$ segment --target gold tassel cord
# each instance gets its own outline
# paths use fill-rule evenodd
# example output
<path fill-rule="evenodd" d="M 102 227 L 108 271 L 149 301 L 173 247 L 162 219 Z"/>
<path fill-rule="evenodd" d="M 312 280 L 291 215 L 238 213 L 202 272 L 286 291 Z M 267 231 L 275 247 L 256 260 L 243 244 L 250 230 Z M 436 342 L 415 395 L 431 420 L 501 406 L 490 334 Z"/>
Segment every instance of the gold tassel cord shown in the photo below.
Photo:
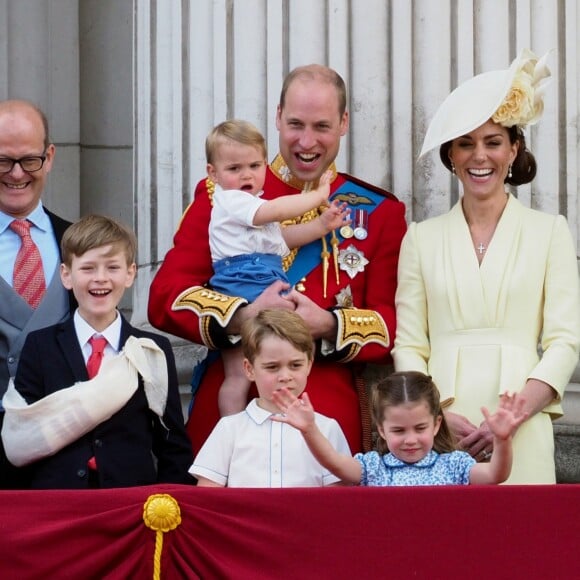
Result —
<path fill-rule="evenodd" d="M 321 238 L 322 246 L 322 250 L 321 254 L 323 271 L 323 297 L 326 298 L 327 296 L 327 286 L 329 263 L 329 258 L 330 254 L 328 251 L 328 247 L 327 242 L 324 236 Z"/>
<path fill-rule="evenodd" d="M 339 241 L 336 234 L 335 230 L 332 230 L 331 236 L 331 240 L 333 260 L 334 267 L 335 273 L 335 278 L 337 286 L 339 285 L 339 266 L 338 259 L 339 253 L 338 249 Z"/>
<path fill-rule="evenodd" d="M 161 576 L 161 557 L 163 545 L 163 533 L 170 531 L 178 527 L 181 523 L 181 515 L 178 502 L 170 495 L 166 494 L 155 494 L 150 496 L 144 504 L 143 513 L 143 518 L 145 525 L 156 532 L 153 579 L 160 580 Z"/>

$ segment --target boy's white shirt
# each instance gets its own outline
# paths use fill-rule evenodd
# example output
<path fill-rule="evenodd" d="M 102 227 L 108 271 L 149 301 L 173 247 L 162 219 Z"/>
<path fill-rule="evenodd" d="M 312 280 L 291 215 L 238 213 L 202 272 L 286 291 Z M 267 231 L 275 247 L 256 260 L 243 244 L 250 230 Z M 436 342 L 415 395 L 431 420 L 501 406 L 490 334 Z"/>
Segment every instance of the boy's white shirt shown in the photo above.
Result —
<path fill-rule="evenodd" d="M 120 343 L 121 329 L 122 324 L 121 317 L 117 310 L 115 320 L 105 329 L 101 332 L 98 332 L 89 325 L 82 317 L 77 309 L 74 314 L 73 319 L 76 335 L 82 351 L 84 359 L 86 364 L 91 353 L 91 347 L 88 340 L 95 335 L 102 336 L 108 341 L 104 351 L 104 359 L 108 358 L 118 353 L 118 347 Z"/>
<path fill-rule="evenodd" d="M 262 193 L 255 195 L 239 190 L 222 190 L 217 184 L 212 200 L 213 204 L 209 229 L 209 239 L 212 262 L 234 256 L 255 253 L 263 253 L 284 256 L 288 255 L 290 251 L 283 237 L 280 223 L 272 222 L 259 226 L 253 226 L 253 219 L 261 205 L 268 201 L 260 198 Z"/>
<path fill-rule="evenodd" d="M 243 411 L 235 415 L 222 417 L 202 447 L 189 471 L 192 475 L 204 477 L 226 487 L 308 487 L 330 485 L 336 483 L 340 480 L 319 464 L 309 450 L 300 431 L 284 423 L 271 421 L 271 412 L 260 407 L 257 403 L 257 399 L 253 399 Z M 320 429 L 339 453 L 351 455 L 346 439 L 338 423 L 333 419 L 315 412 L 315 420 Z"/>

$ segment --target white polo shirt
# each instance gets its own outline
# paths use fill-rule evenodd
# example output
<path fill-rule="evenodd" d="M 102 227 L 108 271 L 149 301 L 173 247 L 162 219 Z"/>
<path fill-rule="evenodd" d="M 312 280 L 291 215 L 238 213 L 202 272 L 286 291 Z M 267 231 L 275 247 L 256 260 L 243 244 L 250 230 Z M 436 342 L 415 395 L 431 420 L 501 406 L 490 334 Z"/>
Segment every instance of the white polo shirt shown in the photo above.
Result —
<path fill-rule="evenodd" d="M 270 487 L 274 488 L 291 487 L 312 487 L 330 485 L 340 480 L 319 464 L 309 450 L 300 431 L 288 425 L 270 420 L 272 413 L 259 407 L 255 398 L 248 405 L 245 410 L 237 414 L 221 418 L 201 449 L 189 471 L 192 475 L 204 477 L 221 485 L 229 487 Z M 337 421 L 315 412 L 315 421 L 319 428 L 338 452 L 351 455 L 346 439 Z"/>
<path fill-rule="evenodd" d="M 212 262 L 234 256 L 255 253 L 273 254 L 285 257 L 290 251 L 283 237 L 281 227 L 278 222 L 272 222 L 257 226 L 253 226 L 253 219 L 260 206 L 267 201 L 260 198 L 260 194 L 256 196 L 244 191 L 236 190 L 223 190 L 216 184 L 215 191 L 212 200 L 212 209 L 209 227 L 209 239 Z"/>

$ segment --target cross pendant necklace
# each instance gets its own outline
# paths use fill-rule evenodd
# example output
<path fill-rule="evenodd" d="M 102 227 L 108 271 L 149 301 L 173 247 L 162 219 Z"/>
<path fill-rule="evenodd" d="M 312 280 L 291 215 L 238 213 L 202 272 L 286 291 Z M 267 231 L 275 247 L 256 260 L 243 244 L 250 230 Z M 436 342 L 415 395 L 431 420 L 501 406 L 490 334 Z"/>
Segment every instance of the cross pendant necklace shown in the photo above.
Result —
<path fill-rule="evenodd" d="M 477 250 L 478 250 L 480 255 L 483 254 L 486 249 L 486 246 L 482 244 L 484 243 L 479 242 L 481 243 L 477 246 Z"/>

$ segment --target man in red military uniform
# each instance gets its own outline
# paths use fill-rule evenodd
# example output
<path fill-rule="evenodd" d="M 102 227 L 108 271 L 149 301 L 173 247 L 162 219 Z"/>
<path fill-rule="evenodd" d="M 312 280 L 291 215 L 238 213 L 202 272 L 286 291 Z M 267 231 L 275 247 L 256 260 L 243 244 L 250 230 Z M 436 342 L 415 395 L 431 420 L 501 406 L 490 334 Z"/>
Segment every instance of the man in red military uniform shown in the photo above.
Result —
<path fill-rule="evenodd" d="M 336 171 L 334 161 L 338 153 L 341 137 L 349 130 L 345 83 L 334 70 L 318 65 L 308 65 L 293 70 L 284 81 L 276 117 L 280 151 L 268 168 L 263 197 L 269 199 L 282 195 L 307 193 L 327 168 L 332 169 L 331 199 L 339 198 L 348 202 L 351 209 L 352 225 L 292 252 L 286 263 L 288 277 L 294 286 L 291 290 L 282 282 L 276 282 L 250 305 L 242 298 L 213 293 L 206 283 L 213 274 L 208 237 L 213 185 L 207 178 L 197 185 L 193 201 L 186 211 L 175 235 L 173 248 L 169 250 L 151 286 L 148 312 L 151 323 L 157 328 L 206 346 L 212 351 L 227 348 L 235 342 L 242 323 L 263 308 L 283 308 L 297 311 L 307 323 L 317 343 L 317 352 L 307 389 L 314 406 L 319 412 L 338 420 L 354 453 L 371 444 L 364 386 L 360 377 L 361 363 L 388 363 L 395 336 L 395 296 L 399 247 L 406 228 L 404 205 L 391 194 Z M 200 380 L 188 424 L 194 451 L 199 449 L 219 418 L 217 395 L 223 379 L 223 370 L 219 357 L 211 359 Z M 306 222 L 315 215 L 311 212 L 301 218 Z"/>

